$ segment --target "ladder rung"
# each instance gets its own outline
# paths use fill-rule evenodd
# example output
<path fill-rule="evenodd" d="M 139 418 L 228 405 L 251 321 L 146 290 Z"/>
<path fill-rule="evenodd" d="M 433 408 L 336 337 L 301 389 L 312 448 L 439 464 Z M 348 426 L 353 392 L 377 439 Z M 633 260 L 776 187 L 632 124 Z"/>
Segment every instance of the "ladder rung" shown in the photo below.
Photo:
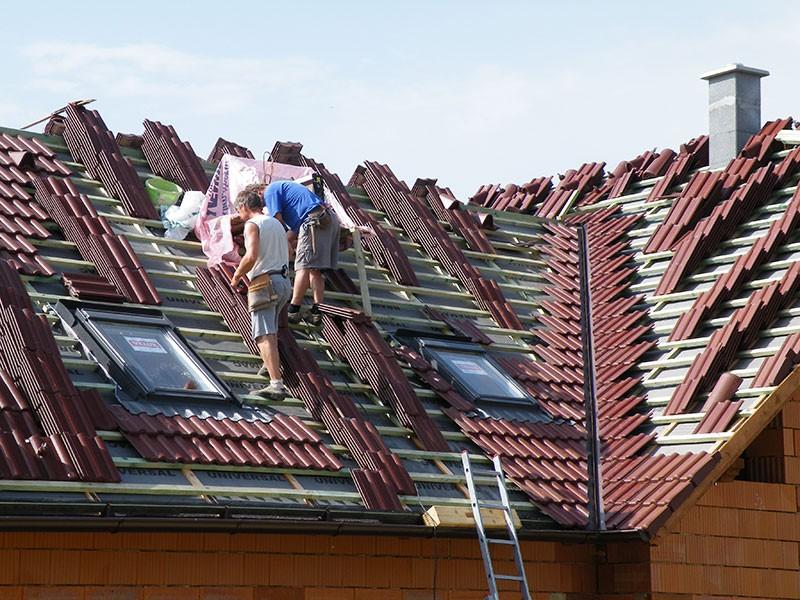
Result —
<path fill-rule="evenodd" d="M 523 578 L 519 576 L 515 575 L 494 575 L 495 579 L 500 580 L 522 581 L 523 581 Z"/>
<path fill-rule="evenodd" d="M 480 470 L 472 470 L 471 473 L 474 477 L 479 477 L 483 476 L 488 477 L 498 477 L 502 474 L 495 471 L 491 470 L 478 469 Z"/>
<path fill-rule="evenodd" d="M 497 544 L 514 545 L 514 541 L 512 540 L 496 538 L 487 538 L 487 542 Z"/>
<path fill-rule="evenodd" d="M 479 508 L 482 509 L 493 509 L 508 510 L 508 507 L 501 503 L 497 502 L 486 502 L 476 501 Z"/>

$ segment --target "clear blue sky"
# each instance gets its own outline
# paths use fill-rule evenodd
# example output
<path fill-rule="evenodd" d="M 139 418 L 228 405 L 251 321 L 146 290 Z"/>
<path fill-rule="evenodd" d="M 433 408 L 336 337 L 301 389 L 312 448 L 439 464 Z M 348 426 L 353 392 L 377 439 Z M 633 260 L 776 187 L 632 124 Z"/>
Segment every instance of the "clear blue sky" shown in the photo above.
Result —
<path fill-rule="evenodd" d="M 482 183 L 520 182 L 602 159 L 612 166 L 649 148 L 676 145 L 706 131 L 706 87 L 699 74 L 733 61 L 771 70 L 763 85 L 763 119 L 800 114 L 800 38 L 797 34 L 797 4 L 791 1 L 595 2 L 303 2 L 178 2 L 141 0 L 135 3 L 81 2 L 70 5 L 60 2 L 11 3 L 3 7 L 0 25 L 3 37 L 0 125 L 21 126 L 74 99 L 91 97 L 112 131 L 141 132 L 144 117 L 172 124 L 205 157 L 219 135 L 243 144 L 260 154 L 279 139 L 304 142 L 306 154 L 324 162 L 347 180 L 356 164 L 366 159 L 388 163 L 410 185 L 416 177 L 437 177 L 465 199 Z"/>

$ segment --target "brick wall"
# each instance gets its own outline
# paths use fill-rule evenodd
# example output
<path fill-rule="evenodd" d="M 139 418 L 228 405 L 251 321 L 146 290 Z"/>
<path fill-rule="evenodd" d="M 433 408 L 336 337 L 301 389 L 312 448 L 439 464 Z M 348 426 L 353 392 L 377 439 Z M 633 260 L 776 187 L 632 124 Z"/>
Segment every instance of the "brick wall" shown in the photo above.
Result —
<path fill-rule="evenodd" d="M 800 484 L 800 402 L 789 402 L 783 410 L 781 415 L 783 448 L 785 454 L 784 459 L 784 469 L 785 483 L 797 485 Z"/>
<path fill-rule="evenodd" d="M 673 528 L 658 535 L 651 547 L 651 569 L 653 600 L 709 600 L 719 598 L 800 598 L 800 515 L 798 511 L 798 486 L 791 485 L 744 481 L 717 483 Z"/>
<path fill-rule="evenodd" d="M 0 600 L 326 600 L 434 600 L 432 590 L 435 566 L 438 592 L 435 600 L 483 600 L 485 593 L 484 572 L 477 541 L 388 537 L 194 533 L 31 533 L 0 532 Z M 536 590 L 536 600 L 559 600 L 591 598 L 595 583 L 594 546 L 545 542 L 523 542 L 523 549 L 532 590 Z M 499 563 L 502 569 L 512 570 L 509 553 Z"/>

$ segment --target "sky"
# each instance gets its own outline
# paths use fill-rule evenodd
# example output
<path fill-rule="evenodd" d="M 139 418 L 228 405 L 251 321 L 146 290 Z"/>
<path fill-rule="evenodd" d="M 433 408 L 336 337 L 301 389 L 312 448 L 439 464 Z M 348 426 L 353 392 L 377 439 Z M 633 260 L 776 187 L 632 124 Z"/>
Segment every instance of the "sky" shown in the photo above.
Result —
<path fill-rule="evenodd" d="M 791 0 L 634 2 L 432 1 L 375 2 L 333 1 L 192 2 L 139 0 L 135 3 L 38 1 L 4 4 L 0 24 L 4 48 L 1 54 L 0 126 L 21 127 L 76 99 L 90 98 L 112 132 L 141 133 L 145 117 L 170 124 L 205 158 L 219 136 L 247 146 L 259 157 L 278 140 L 303 142 L 305 154 L 325 163 L 346 181 L 364 159 L 386 163 L 411 186 L 417 177 L 435 177 L 464 201 L 482 184 L 521 182 L 579 167 L 584 162 L 605 161 L 609 168 L 648 149 L 673 147 L 707 131 L 707 86 L 700 74 L 736 61 L 772 72 L 762 83 L 762 119 L 800 115 L 800 38 L 797 34 L 797 3 Z"/>

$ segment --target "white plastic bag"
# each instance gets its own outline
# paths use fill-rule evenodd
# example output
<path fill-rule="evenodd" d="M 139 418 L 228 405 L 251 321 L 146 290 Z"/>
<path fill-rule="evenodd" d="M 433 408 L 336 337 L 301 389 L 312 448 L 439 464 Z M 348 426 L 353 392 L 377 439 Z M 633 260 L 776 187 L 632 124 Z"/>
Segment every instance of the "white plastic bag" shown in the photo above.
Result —
<path fill-rule="evenodd" d="M 197 191 L 188 191 L 184 193 L 183 199 L 180 205 L 173 205 L 167 208 L 163 215 L 162 221 L 166 229 L 165 233 L 165 237 L 169 239 L 184 239 L 190 231 L 194 229 L 200 210 L 202 204 L 205 198 L 205 193 Z"/>

